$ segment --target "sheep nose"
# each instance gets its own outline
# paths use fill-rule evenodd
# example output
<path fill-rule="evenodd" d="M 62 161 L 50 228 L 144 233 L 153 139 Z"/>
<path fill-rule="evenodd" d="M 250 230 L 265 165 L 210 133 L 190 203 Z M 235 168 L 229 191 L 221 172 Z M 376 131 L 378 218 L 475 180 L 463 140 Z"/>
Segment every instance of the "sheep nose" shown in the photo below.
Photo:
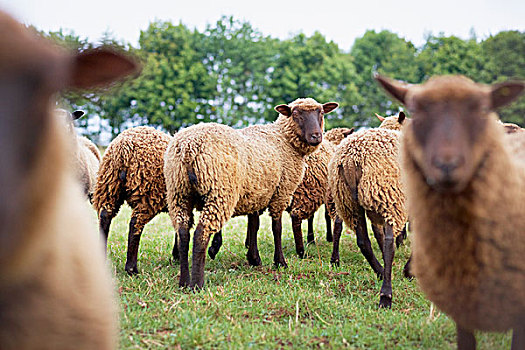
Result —
<path fill-rule="evenodd" d="M 432 165 L 443 172 L 445 176 L 450 176 L 453 171 L 460 167 L 464 164 L 464 157 L 460 155 L 456 155 L 452 156 L 444 157 L 436 156 L 432 157 Z"/>
<path fill-rule="evenodd" d="M 318 145 L 322 140 L 322 133 L 318 132 L 317 132 L 310 134 L 310 141 L 309 139 L 311 145 Z"/>

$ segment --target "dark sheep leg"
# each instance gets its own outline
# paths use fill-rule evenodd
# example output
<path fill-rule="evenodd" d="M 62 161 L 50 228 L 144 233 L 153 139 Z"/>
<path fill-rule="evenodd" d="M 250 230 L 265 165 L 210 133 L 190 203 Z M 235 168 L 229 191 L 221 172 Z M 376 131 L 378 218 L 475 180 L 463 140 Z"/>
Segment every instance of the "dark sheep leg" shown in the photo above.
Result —
<path fill-rule="evenodd" d="M 383 230 L 377 226 L 373 224 L 372 225 L 372 230 L 374 234 L 374 236 L 380 248 L 381 252 L 384 258 L 384 237 Z"/>
<path fill-rule="evenodd" d="M 331 259 L 331 263 L 336 266 L 339 266 L 340 262 L 339 251 L 339 246 L 343 225 L 342 221 L 343 220 L 338 217 L 337 216 L 334 223 L 333 240 L 333 249 Z"/>
<path fill-rule="evenodd" d="M 301 226 L 302 222 L 297 216 L 293 215 L 291 216 L 292 224 L 292 228 L 295 242 L 296 252 L 300 259 L 304 258 L 304 246 Z M 273 229 L 273 219 L 272 221 L 272 231 Z M 274 232 L 274 236 L 275 238 L 275 234 Z M 279 241 L 280 243 L 280 239 L 279 237 Z"/>
<path fill-rule="evenodd" d="M 175 233 L 174 238 L 174 242 L 172 252 L 173 263 L 180 260 L 179 252 L 179 248 L 178 235 L 179 234 Z"/>
<path fill-rule="evenodd" d="M 403 272 L 405 278 L 409 279 L 413 279 L 414 277 L 414 276 L 411 272 L 411 265 L 412 253 L 409 258 L 404 267 Z"/>
<path fill-rule="evenodd" d="M 403 226 L 403 229 L 400 235 L 397 236 L 395 242 L 396 240 L 396 248 L 398 248 L 402 245 L 404 241 L 407 237 L 407 233 L 406 224 L 404 228 Z"/>
<path fill-rule="evenodd" d="M 312 216 L 306 221 L 308 221 L 308 225 L 307 242 L 308 244 L 315 243 L 314 228 L 313 229 L 314 214 L 312 214 Z"/>
<path fill-rule="evenodd" d="M 473 333 L 462 328 L 458 325 L 456 323 L 457 331 L 457 346 L 458 350 L 475 350 L 476 348 L 476 341 Z"/>
<path fill-rule="evenodd" d="M 356 211 L 357 215 L 357 223 L 356 232 L 357 244 L 361 251 L 364 256 L 369 263 L 375 273 L 382 279 L 384 272 L 383 268 L 375 256 L 372 249 L 370 240 L 368 234 L 366 223 L 365 210 L 359 205 Z"/>
<path fill-rule="evenodd" d="M 201 223 L 200 222 L 197 226 L 194 234 L 193 245 L 192 263 L 191 276 L 190 288 L 195 289 L 202 289 L 204 285 L 204 273 L 206 254 L 206 249 L 209 243 L 210 235 L 205 233 Z"/>
<path fill-rule="evenodd" d="M 108 213 L 104 208 L 100 213 L 99 220 L 99 226 L 100 232 L 104 240 L 104 247 L 107 254 L 107 244 L 109 236 L 109 232 L 111 223 L 113 216 Z"/>
<path fill-rule="evenodd" d="M 125 271 L 130 275 L 134 275 L 138 274 L 137 262 L 138 252 L 142 232 L 144 225 L 137 225 L 137 216 L 132 216 L 129 226 L 128 240 L 127 257 L 125 267 Z"/>
<path fill-rule="evenodd" d="M 380 301 L 379 308 L 391 308 L 392 298 L 392 285 L 391 280 L 393 257 L 394 259 L 395 250 L 393 232 L 393 228 L 390 224 L 386 224 L 384 231 L 384 251 L 383 255 L 384 265 L 384 277 L 383 282 L 380 293 Z"/>
<path fill-rule="evenodd" d="M 251 266 L 261 266 L 261 260 L 258 249 L 257 242 L 257 235 L 259 227 L 259 215 L 257 212 L 248 215 L 248 225 L 247 238 L 249 245 L 247 255 L 247 260 Z"/>
<path fill-rule="evenodd" d="M 190 238 L 189 229 L 188 225 L 183 224 L 179 228 L 178 237 L 179 235 L 179 249 L 178 249 L 180 257 L 180 272 L 179 287 L 186 287 L 190 284 L 189 267 L 188 257 L 189 249 L 189 242 Z"/>
<path fill-rule="evenodd" d="M 288 267 L 284 257 L 282 250 L 281 240 L 282 228 L 282 216 L 280 215 L 279 217 L 275 218 L 272 217 L 272 230 L 274 237 L 274 244 L 275 248 L 274 255 L 274 264 L 278 267 L 280 266 L 284 267 Z"/>
<path fill-rule="evenodd" d="M 208 255 L 209 255 L 211 259 L 215 259 L 217 253 L 218 253 L 223 242 L 222 237 L 222 230 L 221 230 L 214 234 L 211 245 L 208 249 Z"/>
<path fill-rule="evenodd" d="M 333 241 L 332 228 L 331 226 L 332 220 L 330 216 L 328 210 L 328 208 L 325 204 L 325 213 L 324 213 L 326 225 L 326 238 L 327 242 L 331 242 Z M 335 226 L 334 229 L 335 231 Z"/>

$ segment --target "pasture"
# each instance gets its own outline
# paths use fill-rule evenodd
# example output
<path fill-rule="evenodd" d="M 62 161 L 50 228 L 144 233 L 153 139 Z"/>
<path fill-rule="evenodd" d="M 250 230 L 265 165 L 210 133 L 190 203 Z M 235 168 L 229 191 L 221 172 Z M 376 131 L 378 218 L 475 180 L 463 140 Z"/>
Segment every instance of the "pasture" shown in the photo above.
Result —
<path fill-rule="evenodd" d="M 232 218 L 225 226 L 223 232 L 224 243 L 215 260 L 206 259 L 205 289 L 198 293 L 178 288 L 179 265 L 170 263 L 174 232 L 168 214 L 161 214 L 146 226 L 142 237 L 138 260 L 139 276 L 129 277 L 124 270 L 130 209 L 125 204 L 111 226 L 108 251 L 114 267 L 121 306 L 120 321 L 120 349 L 244 349 L 249 348 L 282 349 L 292 348 L 359 349 L 455 349 L 455 325 L 446 315 L 433 308 L 418 289 L 416 281 L 408 281 L 402 277 L 402 269 L 409 256 L 409 242 L 396 251 L 393 268 L 393 302 L 391 310 L 378 310 L 380 282 L 375 276 L 355 243 L 355 236 L 344 228 L 341 240 L 341 267 L 332 267 L 329 262 L 332 248 L 325 238 L 325 224 L 322 210 L 317 212 L 314 224 L 317 244 L 307 246 L 307 258 L 297 259 L 288 213 L 283 214 L 283 250 L 289 266 L 286 270 L 273 267 L 273 237 L 271 231 L 271 221 L 267 214 L 262 216 L 258 239 L 262 266 L 254 268 L 247 264 L 244 243 L 247 222 L 245 217 Z M 510 334 L 484 334 L 477 334 L 478 349 L 499 349 L 510 348 Z M 371 236 L 376 255 L 381 260 L 377 245 Z M 307 228 L 303 222 L 303 236 Z"/>

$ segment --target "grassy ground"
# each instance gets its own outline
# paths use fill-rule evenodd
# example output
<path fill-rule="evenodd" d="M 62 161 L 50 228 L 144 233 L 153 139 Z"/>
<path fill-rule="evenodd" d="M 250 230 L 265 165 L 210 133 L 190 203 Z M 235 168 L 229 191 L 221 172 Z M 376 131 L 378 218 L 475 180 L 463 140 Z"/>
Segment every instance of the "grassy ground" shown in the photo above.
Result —
<path fill-rule="evenodd" d="M 214 261 L 207 257 L 205 275 L 205 291 L 194 293 L 178 288 L 179 265 L 169 265 L 174 232 L 168 216 L 162 213 L 146 226 L 141 243 L 138 265 L 140 273 L 137 277 L 128 277 L 124 270 L 130 209 L 125 205 L 112 223 L 109 244 L 109 253 L 115 267 L 121 303 L 121 325 L 120 348 L 125 349 L 199 348 L 213 349 L 266 348 L 270 349 L 289 348 L 422 349 L 455 349 L 455 328 L 453 322 L 444 314 L 434 310 L 418 289 L 415 281 L 410 282 L 402 278 L 402 268 L 409 255 L 409 249 L 406 245 L 396 251 L 393 270 L 393 306 L 391 310 L 378 310 L 380 282 L 376 278 L 356 245 L 354 234 L 343 233 L 341 244 L 341 266 L 336 268 L 330 266 L 331 244 L 325 241 L 325 226 L 322 212 L 318 212 L 315 220 L 316 244 L 308 246 L 306 259 L 296 258 L 290 220 L 285 212 L 283 223 L 283 252 L 290 268 L 279 269 L 273 268 L 273 241 L 269 216 L 262 216 L 258 242 L 263 266 L 254 268 L 246 263 L 244 243 L 247 218 L 241 217 L 230 220 L 223 231 L 224 245 Z M 478 349 L 510 349 L 510 334 L 477 334 Z"/>

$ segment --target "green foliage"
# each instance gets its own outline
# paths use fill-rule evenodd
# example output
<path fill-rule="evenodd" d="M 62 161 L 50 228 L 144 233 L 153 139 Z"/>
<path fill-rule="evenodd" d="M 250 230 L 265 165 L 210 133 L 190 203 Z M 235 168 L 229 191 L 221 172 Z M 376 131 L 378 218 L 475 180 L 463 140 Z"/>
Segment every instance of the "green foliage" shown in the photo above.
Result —
<path fill-rule="evenodd" d="M 173 133 L 181 128 L 200 122 L 214 121 L 238 127 L 275 120 L 277 114 L 272 107 L 303 97 L 312 97 L 320 102 L 337 101 L 341 108 L 326 116 L 326 128 L 341 126 L 371 127 L 379 124 L 374 114 L 392 115 L 402 108 L 388 97 L 373 79 L 372 72 L 376 72 L 411 83 L 420 83 L 436 74 L 463 74 L 478 82 L 493 83 L 508 79 L 525 77 L 525 33 L 518 31 L 504 31 L 479 42 L 473 34 L 471 39 L 464 40 L 454 36 L 429 35 L 421 48 L 417 48 L 410 42 L 387 30 L 378 32 L 368 31 L 360 38 L 356 39 L 349 53 L 341 51 L 337 44 L 330 42 L 318 31 L 310 36 L 301 33 L 283 41 L 263 35 L 247 22 L 223 16 L 216 23 L 210 24 L 201 32 L 190 29 L 184 25 L 161 21 L 152 22 L 147 29 L 141 32 L 138 49 L 117 41 L 108 33 L 100 40 L 101 44 L 112 45 L 136 56 L 143 62 L 143 71 L 139 77 L 111 89 L 86 93 L 66 92 L 60 97 L 60 104 L 69 109 L 83 108 L 90 115 L 98 115 L 108 122 L 113 137 L 126 128 L 137 125 L 151 125 Z M 96 46 L 69 31 L 61 30 L 44 35 L 71 50 L 82 50 Z M 500 112 L 502 119 L 525 126 L 525 96 Z M 80 125 L 85 126 L 88 119 L 80 119 Z"/>
<path fill-rule="evenodd" d="M 373 31 L 367 31 L 362 38 L 356 39 L 350 53 L 353 57 L 356 71 L 358 75 L 357 87 L 362 99 L 358 105 L 354 119 L 354 124 L 366 126 L 379 126 L 379 121 L 374 117 L 374 113 L 389 115 L 397 113 L 400 106 L 389 99 L 373 79 L 373 72 L 379 72 L 395 79 L 402 80 L 414 83 L 420 81 L 420 74 L 418 65 L 416 61 L 416 49 L 411 43 L 386 30 L 377 33 Z"/>
<path fill-rule="evenodd" d="M 525 32 L 513 31 L 503 31 L 495 35 L 490 37 L 481 43 L 481 49 L 488 62 L 487 67 L 488 77 L 486 82 L 490 83 L 503 81 L 509 79 L 525 79 Z M 523 96 L 511 105 L 498 112 L 502 120 L 519 124 L 520 126 L 525 127 L 525 96 Z"/>

